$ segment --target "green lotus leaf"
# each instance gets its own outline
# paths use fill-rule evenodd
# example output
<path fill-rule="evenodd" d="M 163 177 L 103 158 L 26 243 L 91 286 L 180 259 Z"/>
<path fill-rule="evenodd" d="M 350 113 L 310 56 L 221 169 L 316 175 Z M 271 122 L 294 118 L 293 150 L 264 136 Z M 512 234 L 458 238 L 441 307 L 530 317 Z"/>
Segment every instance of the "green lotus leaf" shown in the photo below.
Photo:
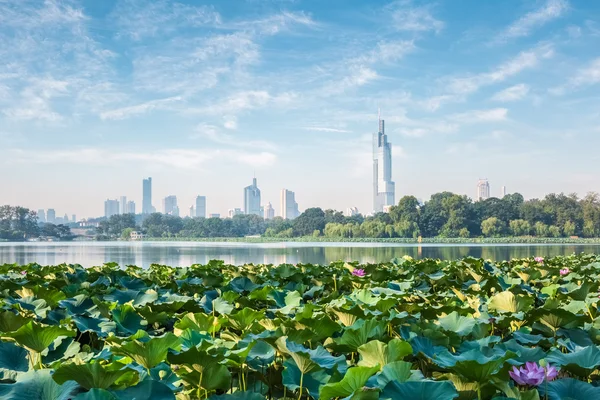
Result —
<path fill-rule="evenodd" d="M 483 348 L 481 349 L 473 349 L 458 355 L 453 355 L 447 351 L 445 351 L 435 355 L 433 360 L 439 365 L 445 368 L 450 368 L 455 373 L 467 380 L 473 382 L 487 383 L 502 367 L 507 360 L 516 357 L 515 352 L 507 351 L 502 354 L 495 352 L 489 348 Z"/>
<path fill-rule="evenodd" d="M 230 287 L 237 293 L 252 292 L 261 287 L 253 283 L 249 278 L 245 277 L 237 277 L 229 282 Z"/>
<path fill-rule="evenodd" d="M 144 292 L 133 290 L 128 289 L 124 290 L 119 290 L 117 289 L 112 292 L 104 296 L 104 300 L 110 302 L 116 302 L 121 305 L 129 303 L 135 306 L 142 306 L 146 304 L 155 302 L 158 298 L 158 294 L 155 290 L 150 289 Z"/>
<path fill-rule="evenodd" d="M 240 331 L 245 332 L 251 329 L 254 324 L 265 317 L 264 311 L 256 311 L 247 307 L 230 316 L 229 314 L 228 319 L 231 327 Z"/>
<path fill-rule="evenodd" d="M 570 378 L 565 378 L 563 379 L 555 380 L 547 384 L 547 391 L 545 385 L 540 386 L 539 390 L 542 395 L 547 395 L 549 400 L 588 400 L 600 398 L 600 387 L 595 387 L 588 383 L 578 380 Z"/>
<path fill-rule="evenodd" d="M 200 387 L 207 390 L 224 389 L 229 389 L 231 378 L 231 373 L 225 365 L 221 364 L 223 357 L 215 356 L 196 348 L 191 348 L 190 350 L 177 354 L 170 353 L 166 356 L 170 364 L 174 364 L 179 366 L 176 372 L 185 382 L 193 387 Z"/>
<path fill-rule="evenodd" d="M 73 400 L 120 400 L 116 395 L 109 391 L 104 389 L 93 388 L 90 391 L 78 394 Z"/>
<path fill-rule="evenodd" d="M 28 354 L 27 350 L 12 343 L 0 341 L 0 380 L 16 380 L 17 374 L 28 371 L 29 367 Z"/>
<path fill-rule="evenodd" d="M 275 350 L 272 346 L 267 343 L 263 341 L 259 340 L 260 341 L 255 341 L 249 352 L 246 357 L 247 362 L 249 366 L 258 371 L 262 371 L 266 369 L 268 365 L 272 363 L 275 357 Z"/>
<path fill-rule="evenodd" d="M 330 380 L 331 376 L 326 371 L 322 370 L 315 371 L 311 373 L 305 373 L 303 374 L 296 364 L 293 359 L 288 359 L 283 363 L 284 369 L 282 373 L 282 383 L 289 389 L 295 392 L 302 388 L 303 392 L 308 391 L 312 397 L 319 398 L 319 389 Z"/>
<path fill-rule="evenodd" d="M 547 357 L 547 362 L 563 367 L 561 368 L 581 377 L 586 377 L 593 372 L 600 363 L 600 350 L 595 346 L 589 346 L 574 352 L 565 354 L 554 348 L 550 352 Z"/>
<path fill-rule="evenodd" d="M 72 319 L 75 324 L 77 328 L 80 332 L 94 332 L 100 336 L 103 337 L 116 330 L 116 323 L 107 319 L 103 318 L 95 318 L 86 316 L 82 316 L 76 315 Z"/>
<path fill-rule="evenodd" d="M 521 295 L 516 295 L 509 291 L 503 291 L 491 297 L 488 305 L 489 311 L 507 312 L 514 313 L 521 312 L 525 312 L 529 310 L 533 304 L 534 300 L 531 298 Z"/>
<path fill-rule="evenodd" d="M 359 347 L 358 349 L 361 359 L 358 364 L 359 366 L 372 367 L 379 366 L 380 370 L 389 363 L 402 360 L 406 356 L 412 353 L 412 348 L 409 343 L 398 339 L 392 339 L 388 344 L 375 340 L 371 341 Z"/>
<path fill-rule="evenodd" d="M 329 383 L 321 387 L 319 399 L 322 400 L 330 400 L 336 398 L 344 398 L 349 396 L 362 389 L 369 378 L 379 371 L 379 366 L 371 367 L 358 367 L 349 368 L 341 381 L 333 383 Z"/>
<path fill-rule="evenodd" d="M 32 311 L 39 318 L 46 318 L 47 314 L 51 309 L 43 299 L 38 299 L 33 296 L 29 296 L 19 299 L 14 299 L 8 296 L 5 300 L 5 302 L 23 310 Z"/>
<path fill-rule="evenodd" d="M 97 362 L 82 364 L 77 364 L 71 363 L 62 365 L 56 370 L 52 376 L 55 382 L 62 384 L 68 381 L 76 381 L 79 385 L 87 390 L 94 388 L 107 389 L 113 386 L 118 380 L 122 379 L 130 381 L 137 381 L 138 377 L 138 372 L 128 368 L 122 368 L 118 365 L 110 366 L 104 366 Z"/>
<path fill-rule="evenodd" d="M 214 395 L 208 398 L 210 400 L 266 400 L 265 396 L 257 393 L 245 391 L 243 392 L 236 392 L 232 394 Z"/>
<path fill-rule="evenodd" d="M 4 336 L 12 338 L 19 344 L 28 349 L 37 353 L 41 353 L 60 336 L 75 336 L 75 332 L 65 328 L 57 326 L 45 326 L 33 321 L 31 321 L 14 332 L 4 334 Z"/>
<path fill-rule="evenodd" d="M 166 359 L 169 349 L 179 351 L 181 347 L 181 340 L 172 333 L 168 333 L 161 337 L 155 337 L 148 339 L 146 334 L 146 341 L 134 340 L 113 348 L 113 353 L 119 355 L 124 355 L 129 357 L 147 369 L 153 368 Z"/>
<path fill-rule="evenodd" d="M 371 338 L 381 338 L 385 330 L 385 322 L 374 320 L 376 319 L 371 319 L 367 320 L 359 320 L 351 326 L 346 328 L 341 337 L 335 340 L 335 345 L 328 346 L 338 351 L 356 352 L 359 347 L 367 343 Z"/>
<path fill-rule="evenodd" d="M 88 315 L 97 307 L 94 303 L 88 296 L 83 294 L 79 294 L 71 298 L 64 300 L 59 301 L 60 307 L 65 308 L 72 316 L 79 315 Z"/>
<path fill-rule="evenodd" d="M 407 399 L 414 400 L 450 400 L 458 397 L 459 395 L 452 383 L 448 381 L 411 381 L 402 383 L 394 382 L 390 382 L 384 389 L 380 396 L 380 399 L 385 400 Z"/>
<path fill-rule="evenodd" d="M 201 313 L 188 313 L 180 319 L 180 321 L 176 322 L 174 326 L 174 334 L 179 335 L 184 329 L 191 329 L 200 332 L 214 333 L 219 331 L 223 323 L 224 323 L 228 320 L 224 317 L 218 317 Z"/>
<path fill-rule="evenodd" d="M 27 318 L 15 313 L 11 311 L 3 311 L 0 315 L 0 332 L 14 332 L 27 323 L 33 319 L 31 318 Z"/>
<path fill-rule="evenodd" d="M 124 304 L 119 306 L 112 310 L 112 317 L 116 325 L 117 330 L 128 335 L 134 334 L 138 331 L 144 329 L 147 324 L 145 320 L 138 314 L 133 306 L 129 304 Z"/>
<path fill-rule="evenodd" d="M 474 318 L 461 316 L 455 310 L 446 316 L 438 319 L 438 323 L 443 329 L 447 331 L 451 331 L 456 333 L 460 336 L 466 336 L 470 334 L 475 326 L 477 322 Z"/>
<path fill-rule="evenodd" d="M 75 341 L 72 337 L 64 338 L 66 337 L 62 337 L 55 340 L 49 347 L 47 353 L 43 355 L 42 360 L 44 364 L 49 364 L 54 362 L 68 359 L 77 355 L 80 351 L 81 346 L 79 342 Z"/>
<path fill-rule="evenodd" d="M 386 364 L 381 371 L 381 372 L 377 377 L 377 383 L 380 388 L 384 388 L 388 383 L 393 381 L 400 382 L 404 382 L 411 379 L 413 376 L 413 371 L 411 371 L 412 365 L 411 363 L 403 361 L 395 361 Z"/>
<path fill-rule="evenodd" d="M 70 400 L 75 394 L 79 387 L 75 382 L 67 382 L 62 385 L 57 384 L 52 378 L 51 371 L 47 369 L 40 370 L 32 370 L 18 376 L 15 384 L 4 384 L 0 383 L 0 398 L 4 400 Z"/>
<path fill-rule="evenodd" d="M 289 314 L 293 311 L 300 305 L 302 300 L 302 295 L 296 291 L 292 291 L 286 294 L 284 302 L 285 302 L 285 306 L 280 308 L 278 311 L 284 314 Z"/>
<path fill-rule="evenodd" d="M 114 395 L 120 400 L 175 400 L 175 396 L 172 390 L 164 384 L 155 380 L 150 379 L 146 379 L 134 386 L 129 387 L 123 390 L 113 391 Z"/>

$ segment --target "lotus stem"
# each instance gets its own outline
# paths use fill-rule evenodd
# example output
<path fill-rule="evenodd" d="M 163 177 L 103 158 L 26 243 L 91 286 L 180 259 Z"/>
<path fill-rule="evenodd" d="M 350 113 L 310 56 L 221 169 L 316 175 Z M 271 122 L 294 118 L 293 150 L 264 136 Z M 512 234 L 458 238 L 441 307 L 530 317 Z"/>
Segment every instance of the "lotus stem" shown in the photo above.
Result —
<path fill-rule="evenodd" d="M 300 400 L 302 398 L 303 388 L 303 383 L 304 371 L 302 371 L 301 374 L 300 380 L 300 384 L 298 400 Z"/>

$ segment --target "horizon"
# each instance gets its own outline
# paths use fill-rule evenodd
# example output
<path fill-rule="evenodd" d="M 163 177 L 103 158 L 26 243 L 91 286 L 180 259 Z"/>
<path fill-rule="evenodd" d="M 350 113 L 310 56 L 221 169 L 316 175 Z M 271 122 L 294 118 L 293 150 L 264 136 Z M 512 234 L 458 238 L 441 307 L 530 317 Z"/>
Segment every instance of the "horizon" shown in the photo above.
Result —
<path fill-rule="evenodd" d="M 207 212 L 227 215 L 227 209 L 243 208 L 243 189 L 256 175 L 264 206 L 270 202 L 279 215 L 279 191 L 283 188 L 293 191 L 301 211 L 313 207 L 340 210 L 355 206 L 363 215 L 372 212 L 372 135 L 376 132 L 379 107 L 392 148 L 392 176 L 396 200 L 410 194 L 425 202 L 434 193 L 449 191 L 475 199 L 478 178 L 488 177 L 491 197 L 500 197 L 502 186 L 531 200 L 552 193 L 585 193 L 598 191 L 596 155 L 582 155 L 581 142 L 591 147 L 600 143 L 600 116 L 597 89 L 600 79 L 600 50 L 596 44 L 600 35 L 600 4 L 578 0 L 543 0 L 513 4 L 492 4 L 469 0 L 456 7 L 451 2 L 334 0 L 323 5 L 310 1 L 234 1 L 208 2 L 174 1 L 8 0 L 0 3 L 0 53 L 7 62 L 0 66 L 0 183 L 0 203 L 89 218 L 103 215 L 104 200 L 126 196 L 142 212 L 142 178 L 153 177 L 153 206 L 160 212 L 163 197 L 175 194 L 182 217 L 197 195 L 206 196 Z"/>

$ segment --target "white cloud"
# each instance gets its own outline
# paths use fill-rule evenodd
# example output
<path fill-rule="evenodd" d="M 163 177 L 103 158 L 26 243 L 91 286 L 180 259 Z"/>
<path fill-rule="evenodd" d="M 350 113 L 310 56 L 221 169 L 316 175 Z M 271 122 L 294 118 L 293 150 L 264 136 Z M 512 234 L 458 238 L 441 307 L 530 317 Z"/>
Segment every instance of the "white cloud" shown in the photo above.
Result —
<path fill-rule="evenodd" d="M 168 109 L 170 104 L 181 101 L 183 99 L 179 96 L 178 96 L 168 98 L 152 100 L 139 104 L 103 112 L 99 116 L 104 120 L 115 120 L 124 119 L 129 117 L 143 114 L 153 110 L 157 110 Z"/>
<path fill-rule="evenodd" d="M 500 65 L 489 72 L 482 73 L 462 78 L 452 78 L 447 81 L 447 91 L 455 94 L 464 95 L 475 92 L 482 87 L 501 82 L 508 78 L 516 75 L 524 70 L 533 68 L 537 66 L 541 60 L 552 57 L 554 53 L 552 46 L 548 45 L 542 45 L 530 50 L 521 52 L 518 56 Z"/>
<path fill-rule="evenodd" d="M 268 92 L 263 90 L 250 90 L 237 92 L 224 99 L 209 105 L 189 108 L 183 111 L 192 114 L 230 115 L 234 115 L 239 112 L 246 110 L 257 109 L 267 107 L 283 107 L 289 105 L 296 97 L 296 93 L 283 93 L 276 95 L 272 95 Z"/>
<path fill-rule="evenodd" d="M 231 130 L 233 130 L 237 129 L 237 118 L 234 116 L 228 116 L 224 117 L 224 122 L 223 124 L 224 128 Z"/>
<path fill-rule="evenodd" d="M 560 17 L 562 15 L 567 11 L 569 5 L 566 0 L 548 0 L 544 6 L 539 9 L 528 13 L 516 21 L 511 25 L 499 36 L 498 41 L 504 41 L 508 39 L 526 36 L 530 34 L 532 30 Z"/>
<path fill-rule="evenodd" d="M 207 139 L 215 143 L 222 144 L 229 146 L 248 148 L 255 148 L 272 151 L 277 149 L 277 146 L 271 142 L 259 140 L 248 140 L 240 136 L 236 136 L 224 133 L 216 126 L 205 123 L 200 123 L 196 128 L 194 133 L 189 137 L 192 139 Z"/>
<path fill-rule="evenodd" d="M 497 101 L 504 102 L 508 102 L 520 100 L 528 94 L 530 89 L 528 85 L 524 84 L 519 84 L 512 86 L 505 89 L 496 93 L 492 98 L 492 100 Z"/>
<path fill-rule="evenodd" d="M 449 119 L 462 123 L 466 124 L 486 122 L 494 122 L 503 121 L 507 119 L 508 110 L 505 108 L 494 108 L 496 109 L 480 110 L 474 110 L 462 113 L 455 114 L 450 116 Z"/>
<path fill-rule="evenodd" d="M 318 26 L 317 22 L 313 20 L 311 16 L 303 12 L 295 12 L 283 11 L 281 12 L 262 19 L 244 21 L 231 24 L 232 27 L 240 29 L 253 31 L 258 34 L 273 35 L 289 29 L 294 26 L 302 26 L 314 28 Z"/>
<path fill-rule="evenodd" d="M 593 60 L 583 67 L 576 71 L 574 75 L 569 78 L 566 84 L 552 88 L 548 91 L 552 94 L 559 95 L 565 94 L 570 89 L 575 89 L 584 86 L 594 85 L 600 83 L 600 57 Z"/>
<path fill-rule="evenodd" d="M 303 129 L 311 131 L 324 132 L 343 133 L 350 133 L 351 131 L 349 130 L 336 128 L 326 127 L 320 127 L 315 126 L 311 127 L 304 127 Z"/>
<path fill-rule="evenodd" d="M 200 150 L 188 149 L 167 149 L 155 151 L 143 152 L 118 151 L 105 149 L 89 148 L 78 148 L 76 149 L 54 151 L 13 149 L 8 155 L 16 162 L 47 164 L 65 164 L 106 165 L 106 163 L 114 163 L 127 164 L 141 162 L 145 162 L 151 165 L 160 164 L 169 167 L 184 169 L 198 169 L 209 163 L 213 163 L 220 160 L 227 160 L 256 167 L 272 166 L 277 161 L 277 156 L 269 151 L 257 152 L 250 152 L 228 149 L 204 149 Z"/>
<path fill-rule="evenodd" d="M 392 20 L 393 28 L 400 31 L 427 31 L 431 30 L 438 32 L 442 30 L 445 23 L 433 17 L 428 6 L 420 7 L 414 7 L 408 1 L 394 2 L 385 12 L 390 11 Z"/>

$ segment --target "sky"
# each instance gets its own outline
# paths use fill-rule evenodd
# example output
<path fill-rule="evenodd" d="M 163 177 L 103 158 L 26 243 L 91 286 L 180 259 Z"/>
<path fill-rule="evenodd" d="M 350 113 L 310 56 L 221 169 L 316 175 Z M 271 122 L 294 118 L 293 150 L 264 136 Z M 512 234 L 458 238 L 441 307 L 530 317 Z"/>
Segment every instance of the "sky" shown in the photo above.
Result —
<path fill-rule="evenodd" d="M 492 195 L 500 196 L 501 186 L 530 198 L 543 197 L 546 193 L 599 191 L 600 106 L 600 2 L 583 0 L 484 1 L 236 0 L 203 1 L 131 0 L 0 0 L 0 204 L 20 205 L 34 209 L 56 208 L 57 215 L 102 216 L 105 199 L 126 196 L 141 210 L 142 178 L 153 177 L 153 205 L 160 211 L 163 197 L 176 194 L 183 215 L 197 194 L 207 196 L 207 212 L 226 214 L 228 209 L 243 206 L 243 189 L 256 175 L 264 203 L 271 202 L 278 213 L 280 189 L 294 190 L 301 210 L 314 206 L 343 210 L 354 205 L 367 214 L 372 208 L 372 133 L 377 130 L 377 111 L 380 107 L 389 141 L 393 144 L 393 179 L 396 183 L 396 198 L 410 194 L 427 201 L 431 194 L 446 190 L 475 197 L 478 178 L 489 178 Z"/>

